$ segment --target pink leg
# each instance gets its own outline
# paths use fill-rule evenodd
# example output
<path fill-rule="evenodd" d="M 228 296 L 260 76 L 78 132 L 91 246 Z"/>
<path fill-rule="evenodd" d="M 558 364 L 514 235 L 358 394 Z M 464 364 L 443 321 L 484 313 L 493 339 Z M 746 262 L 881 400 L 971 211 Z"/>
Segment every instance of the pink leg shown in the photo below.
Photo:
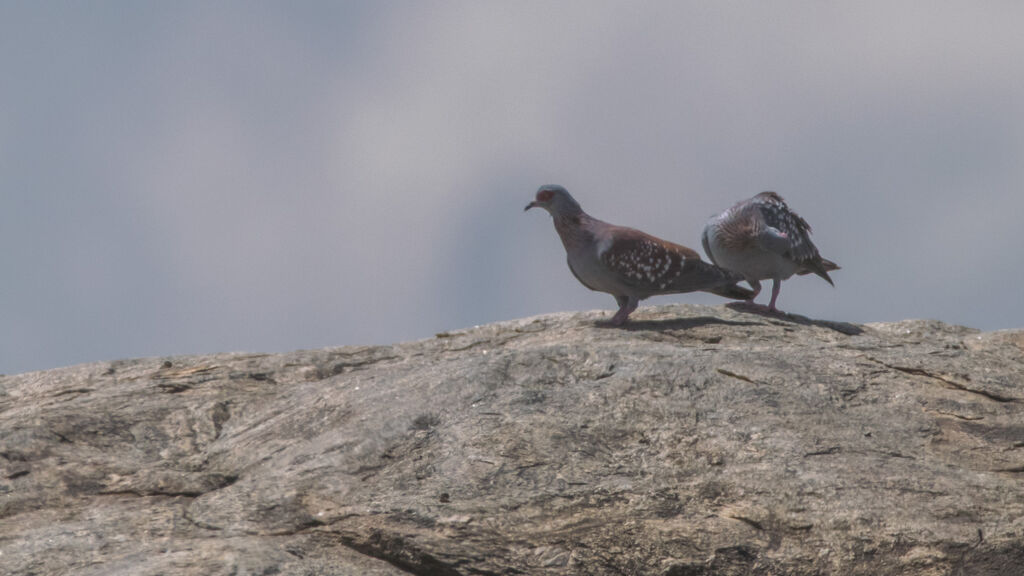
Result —
<path fill-rule="evenodd" d="M 747 301 L 753 304 L 755 299 L 760 292 L 762 287 L 760 281 L 756 280 L 748 281 L 753 291 L 753 295 Z"/>
<path fill-rule="evenodd" d="M 779 312 L 776 307 L 776 301 L 780 291 L 781 287 L 781 280 L 777 279 L 773 279 L 773 283 L 771 297 L 769 305 L 769 311 L 774 312 Z"/>
<path fill-rule="evenodd" d="M 756 297 L 761 293 L 762 286 L 759 280 L 746 280 L 751 287 L 753 292 L 751 296 L 741 304 L 737 303 L 732 303 L 725 305 L 730 307 L 735 306 L 741 306 L 748 309 L 759 310 L 767 310 L 766 306 L 755 302 Z"/>
<path fill-rule="evenodd" d="M 610 321 L 611 324 L 615 326 L 620 326 L 625 323 L 628 316 L 638 307 L 639 301 L 631 298 L 625 299 L 616 298 L 620 303 L 620 308 Z"/>
<path fill-rule="evenodd" d="M 620 308 L 610 321 L 610 324 L 614 326 L 621 326 L 625 321 L 629 313 L 626 310 L 626 308 Z"/>

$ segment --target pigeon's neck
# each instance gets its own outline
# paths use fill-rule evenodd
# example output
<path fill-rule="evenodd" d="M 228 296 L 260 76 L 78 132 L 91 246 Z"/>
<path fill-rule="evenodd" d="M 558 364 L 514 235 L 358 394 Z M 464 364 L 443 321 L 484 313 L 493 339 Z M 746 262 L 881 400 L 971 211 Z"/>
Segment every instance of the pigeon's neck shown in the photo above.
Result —
<path fill-rule="evenodd" d="M 577 213 L 561 214 L 555 215 L 553 219 L 556 230 L 560 237 L 567 252 L 572 253 L 594 241 L 594 225 L 601 223 L 581 211 Z"/>

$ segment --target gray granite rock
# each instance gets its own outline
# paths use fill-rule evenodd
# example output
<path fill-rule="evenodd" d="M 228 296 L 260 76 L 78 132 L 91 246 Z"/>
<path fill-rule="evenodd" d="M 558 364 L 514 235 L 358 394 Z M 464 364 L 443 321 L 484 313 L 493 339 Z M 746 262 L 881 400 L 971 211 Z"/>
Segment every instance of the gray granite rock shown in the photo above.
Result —
<path fill-rule="evenodd" d="M 264 355 L 229 354 L 120 361 L 0 377 L 0 574 L 240 574 L 656 574 L 682 576 L 721 574 L 852 574 L 963 575 L 1020 574 L 1024 565 L 1024 332 L 985 333 L 930 321 L 856 325 L 764 316 L 736 307 L 641 307 L 625 330 L 595 325 L 602 313 L 557 314 L 445 333 L 421 342 Z"/>

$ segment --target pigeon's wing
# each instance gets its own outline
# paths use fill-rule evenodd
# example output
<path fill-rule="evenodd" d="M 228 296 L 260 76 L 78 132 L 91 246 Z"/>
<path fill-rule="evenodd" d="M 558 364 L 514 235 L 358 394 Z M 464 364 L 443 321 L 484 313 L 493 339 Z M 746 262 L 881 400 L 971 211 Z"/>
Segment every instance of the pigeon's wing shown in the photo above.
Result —
<path fill-rule="evenodd" d="M 801 217 L 789 208 L 781 197 L 773 192 L 763 192 L 751 199 L 751 205 L 756 211 L 756 217 L 764 224 L 758 227 L 758 242 L 765 249 L 789 259 L 823 278 L 831 284 L 832 280 L 826 272 L 830 269 L 838 269 L 827 266 L 810 238 L 811 226 Z M 834 267 L 835 263 L 827 262 Z"/>
<path fill-rule="evenodd" d="M 802 262 L 818 257 L 818 252 L 810 238 L 811 227 L 804 219 L 790 209 L 779 195 L 773 192 L 764 192 L 754 197 L 751 201 L 751 206 L 756 208 L 757 214 L 765 226 L 760 231 L 766 248 L 777 253 L 779 248 L 785 247 L 789 258 L 796 262 Z M 788 243 L 782 243 L 780 239 L 788 239 Z"/>
<path fill-rule="evenodd" d="M 711 249 L 709 235 L 709 228 L 713 225 L 710 221 L 705 227 L 702 233 L 702 245 L 705 253 L 711 262 L 717 265 L 717 262 Z"/>
<path fill-rule="evenodd" d="M 688 292 L 706 289 L 738 281 L 738 277 L 709 263 L 702 261 L 697 253 L 690 248 L 662 240 L 634 229 L 618 228 L 610 245 L 600 256 L 602 262 L 620 282 L 640 292 L 651 294 Z"/>

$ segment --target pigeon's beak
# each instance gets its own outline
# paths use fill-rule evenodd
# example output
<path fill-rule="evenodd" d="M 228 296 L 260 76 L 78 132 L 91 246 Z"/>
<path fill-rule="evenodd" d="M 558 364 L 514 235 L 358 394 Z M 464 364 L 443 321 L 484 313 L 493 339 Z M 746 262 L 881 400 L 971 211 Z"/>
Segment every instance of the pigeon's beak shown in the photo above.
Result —
<path fill-rule="evenodd" d="M 531 201 L 524 209 L 524 211 L 528 210 L 539 205 L 537 203 L 536 201 Z"/>

